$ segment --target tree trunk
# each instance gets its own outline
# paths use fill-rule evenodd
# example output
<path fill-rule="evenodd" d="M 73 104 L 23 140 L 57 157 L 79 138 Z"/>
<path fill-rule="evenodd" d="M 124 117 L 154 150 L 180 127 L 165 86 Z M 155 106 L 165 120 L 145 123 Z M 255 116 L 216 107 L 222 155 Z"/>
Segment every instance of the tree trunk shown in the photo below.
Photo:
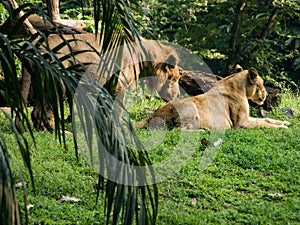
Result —
<path fill-rule="evenodd" d="M 261 33 L 260 40 L 262 40 L 263 41 L 267 36 L 272 27 L 279 12 L 279 8 L 274 8 L 274 9 L 271 14 L 270 18 L 269 18 L 267 23 L 262 32 Z M 262 48 L 258 45 L 257 44 L 253 51 L 252 58 L 256 56 L 256 55 L 259 51 Z"/>
<path fill-rule="evenodd" d="M 235 18 L 236 18 L 233 24 L 232 31 L 232 35 L 230 40 L 229 49 L 230 52 L 227 67 L 227 71 L 230 72 L 234 69 L 232 68 L 237 64 L 236 60 L 238 51 L 239 53 L 237 41 L 239 37 L 240 29 L 240 25 L 242 18 L 242 12 L 244 9 L 246 5 L 246 0 L 242 0 L 238 2 L 235 12 Z"/>
<path fill-rule="evenodd" d="M 279 12 L 279 10 L 280 9 L 276 8 L 272 11 L 272 13 L 264 29 L 261 34 L 261 39 L 265 39 L 267 36 L 274 23 L 277 16 Z"/>
<path fill-rule="evenodd" d="M 26 108 L 27 106 L 30 89 L 31 83 L 31 77 L 30 73 L 26 70 L 24 66 L 22 66 L 22 70 L 21 85 L 21 94 L 23 99 L 23 103 Z M 21 132 L 22 132 L 20 121 L 20 117 L 18 113 L 15 118 L 15 125 L 18 131 Z"/>
<path fill-rule="evenodd" d="M 60 20 L 60 23 L 56 22 L 56 26 L 65 34 L 68 34 L 85 33 L 87 32 L 83 30 L 86 28 L 83 20 Z M 38 30 L 43 31 L 54 28 L 55 27 L 52 23 L 47 20 L 45 20 L 41 17 L 33 14 L 28 17 L 28 19 L 33 28 Z M 27 38 L 32 35 L 29 31 L 28 33 L 23 26 L 16 30 L 14 32 L 10 38 L 14 39 L 17 38 Z M 13 27 L 14 22 L 12 22 L 3 27 L 4 26 L 0 27 L 0 32 L 7 34 L 10 32 L 6 29 L 6 27 Z"/>
<path fill-rule="evenodd" d="M 37 32 L 29 21 L 28 19 L 25 19 L 23 23 L 23 28 L 24 26 L 25 31 L 28 35 L 32 35 L 36 33 Z M 9 12 L 13 10 L 15 10 L 20 7 L 18 5 L 15 1 L 16 0 L 8 0 L 9 5 L 4 4 L 4 5 L 7 9 Z M 22 12 L 21 10 L 18 16 L 17 14 L 17 18 L 19 18 L 23 16 L 24 14 L 23 10 Z"/>
<path fill-rule="evenodd" d="M 26 109 L 27 105 L 27 100 L 29 92 L 29 90 L 31 82 L 31 78 L 29 73 L 27 71 L 27 75 L 25 78 L 23 73 L 21 85 L 21 92 L 23 100 L 23 105 L 21 108 L 25 107 Z M 25 19 L 23 23 L 23 28 L 24 26 L 25 32 L 29 35 L 33 35 L 37 32 L 29 21 L 28 19 Z M 19 7 L 15 0 L 8 0 L 9 4 L 10 5 L 6 5 L 4 4 L 8 9 L 8 11 L 12 11 L 17 9 Z M 15 124 L 18 130 L 21 131 L 20 120 L 20 114 L 18 110 L 16 113 Z M 19 11 L 21 12 L 15 17 L 20 18 L 24 15 L 23 11 Z M 23 72 L 25 69 L 24 67 Z M 10 6 L 10 10 L 9 8 Z"/>
<path fill-rule="evenodd" d="M 47 9 L 47 13 L 48 15 L 53 21 L 58 22 L 60 21 L 59 3 L 59 0 L 46 0 Z"/>

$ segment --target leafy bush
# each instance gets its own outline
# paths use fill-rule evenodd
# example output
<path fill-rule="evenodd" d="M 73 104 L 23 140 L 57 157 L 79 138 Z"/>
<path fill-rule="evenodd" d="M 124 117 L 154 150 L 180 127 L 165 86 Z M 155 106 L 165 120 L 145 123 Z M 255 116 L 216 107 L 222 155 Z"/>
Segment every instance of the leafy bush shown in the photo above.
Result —
<path fill-rule="evenodd" d="M 284 77 L 285 84 L 294 87 L 299 81 L 299 39 L 300 26 L 299 21 L 300 14 L 299 13 L 300 5 L 299 1 L 267 1 L 251 0 L 231 1 L 227 0 L 221 1 L 180 1 L 176 2 L 169 0 L 161 0 L 157 1 L 149 1 L 143 6 L 150 14 L 144 14 L 139 17 L 143 22 L 143 34 L 148 37 L 175 42 L 180 45 L 189 49 L 203 58 L 215 74 L 222 75 L 227 75 L 231 73 L 233 68 L 237 63 L 246 68 L 253 67 L 257 68 L 263 76 L 270 77 L 278 82 L 282 82 L 282 77 Z"/>

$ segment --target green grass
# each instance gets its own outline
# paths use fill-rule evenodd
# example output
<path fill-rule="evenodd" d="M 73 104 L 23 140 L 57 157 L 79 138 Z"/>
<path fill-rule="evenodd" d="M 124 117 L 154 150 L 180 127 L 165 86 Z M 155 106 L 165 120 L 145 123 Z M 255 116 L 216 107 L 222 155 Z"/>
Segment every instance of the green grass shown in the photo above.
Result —
<path fill-rule="evenodd" d="M 17 172 L 14 175 L 16 182 L 23 180 L 30 183 L 27 191 L 28 199 L 28 203 L 34 205 L 29 214 L 30 224 L 104 224 L 103 211 L 103 194 L 102 192 L 98 204 L 96 204 L 96 192 L 94 188 L 97 182 L 97 173 L 86 163 L 82 159 L 76 160 L 75 152 L 72 148 L 72 140 L 71 136 L 66 137 L 69 144 L 69 150 L 64 150 L 55 139 L 54 135 L 42 132 L 40 133 L 35 133 L 37 144 L 35 148 L 31 142 L 31 155 L 35 186 L 34 192 L 28 176 L 24 172 L 23 166 L 20 162 L 20 156 L 15 152 L 13 159 L 13 166 Z M 57 200 L 63 195 L 79 198 L 81 202 L 61 202 Z M 23 194 L 23 191 L 20 187 L 17 191 L 20 200 Z"/>
<path fill-rule="evenodd" d="M 145 144 L 154 165 L 160 165 L 158 176 L 163 178 L 159 184 L 159 212 L 157 224 L 185 224 L 300 224 L 300 123 L 299 119 L 300 105 L 299 97 L 288 92 L 283 94 L 283 100 L 280 107 L 291 106 L 295 108 L 297 113 L 295 118 L 289 120 L 291 124 L 289 129 L 262 129 L 264 128 L 231 130 L 219 133 L 212 131 L 198 132 L 192 131 L 160 131 L 138 130 L 137 134 Z M 52 134 L 41 132 L 35 132 L 37 147 L 30 141 L 32 164 L 35 180 L 36 191 L 34 192 L 30 183 L 27 191 L 28 203 L 35 205 L 29 212 L 30 224 L 104 224 L 103 209 L 104 193 L 101 194 L 97 205 L 94 186 L 97 182 L 97 173 L 81 158 L 77 161 L 72 146 L 72 136 L 67 137 L 69 151 L 64 150 Z M 163 102 L 152 96 L 144 97 L 140 95 L 134 95 L 135 104 L 129 104 L 132 120 L 140 120 Z M 0 118 L 1 128 L 9 142 L 16 182 L 23 179 L 29 181 L 22 164 L 7 122 Z M 204 137 L 213 141 L 222 138 L 222 144 L 215 151 L 216 155 L 210 154 L 211 148 L 206 148 L 200 143 Z M 75 203 L 57 201 L 61 195 L 65 195 L 80 198 L 81 202 Z M 284 119 L 280 109 L 274 109 L 270 116 L 274 118 Z M 203 159 L 211 156 L 213 161 L 205 166 Z M 23 190 L 18 188 L 17 192 L 22 206 L 22 200 Z M 171 171 L 168 177 L 164 177 L 164 170 Z"/>
<path fill-rule="evenodd" d="M 229 130 L 216 136 L 223 139 L 221 147 L 218 151 L 215 159 L 205 170 L 200 166 L 205 153 L 196 151 L 179 171 L 160 185 L 160 206 L 158 224 L 280 224 L 300 224 L 300 131 L 299 114 L 295 118 L 288 119 L 291 123 L 290 129 L 269 129 L 261 128 L 249 129 Z M 158 135 L 165 138 L 156 139 L 160 144 L 150 152 L 153 162 L 162 162 L 168 159 L 182 134 L 180 131 L 165 131 Z M 283 101 L 280 107 L 293 106 L 299 113 L 300 106 L 299 97 L 287 92 L 283 94 Z M 188 136 L 198 135 L 199 140 L 205 137 L 209 139 L 214 136 L 212 130 L 195 134 L 190 131 Z M 269 117 L 276 119 L 285 119 L 282 112 L 278 109 L 274 109 Z M 137 131 L 142 138 L 150 134 L 145 131 Z M 136 114 L 141 110 L 138 106 L 132 116 L 141 117 Z"/>
<path fill-rule="evenodd" d="M 299 128 L 297 133 L 286 132 L 282 130 L 274 132 L 264 129 L 255 129 L 251 130 L 227 131 L 221 148 L 213 163 L 204 172 L 198 168 L 201 158 L 200 153 L 183 167 L 176 177 L 169 180 L 160 186 L 161 200 L 161 209 L 158 224 L 231 224 L 235 223 L 242 224 L 295 224 L 300 222 L 299 212 L 300 208 L 299 188 L 300 160 L 300 144 L 295 142 L 289 143 L 290 139 L 299 140 Z M 276 194 L 280 193 L 280 197 L 272 197 L 268 194 Z M 197 202 L 192 204 L 192 200 Z"/>

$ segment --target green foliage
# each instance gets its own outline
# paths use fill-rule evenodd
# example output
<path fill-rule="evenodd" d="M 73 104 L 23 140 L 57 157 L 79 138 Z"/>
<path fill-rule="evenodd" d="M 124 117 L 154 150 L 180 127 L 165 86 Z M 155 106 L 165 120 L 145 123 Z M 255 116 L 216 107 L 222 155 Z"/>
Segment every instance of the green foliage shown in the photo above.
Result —
<path fill-rule="evenodd" d="M 46 101 L 53 111 L 55 122 L 55 133 L 60 143 L 67 147 L 64 119 L 66 111 L 64 102 L 67 97 L 68 112 L 75 112 L 76 107 L 81 127 L 85 135 L 84 138 L 91 143 L 96 132 L 96 146 L 89 145 L 90 156 L 98 158 L 100 165 L 98 180 L 100 186 L 105 184 L 104 204 L 106 224 L 132 224 L 136 218 L 136 224 L 154 224 L 157 216 L 157 210 L 158 194 L 155 182 L 147 183 L 148 179 L 155 181 L 153 170 L 144 170 L 137 175 L 137 171 L 133 169 L 133 165 L 144 168 L 150 164 L 149 158 L 141 146 L 133 130 L 129 118 L 125 116 L 121 124 L 120 118 L 115 115 L 115 106 L 113 98 L 104 87 L 85 76 L 81 76 L 75 69 L 80 66 L 86 68 L 81 62 L 66 68 L 62 62 L 73 59 L 76 53 L 65 56 L 60 56 L 56 54 L 60 49 L 70 44 L 60 35 L 63 43 L 50 50 L 47 40 L 48 34 L 55 33 L 61 35 L 61 32 L 52 21 L 48 19 L 38 6 L 31 4 L 24 4 L 10 14 L 0 31 L 0 61 L 5 83 L 4 98 L 12 110 L 12 115 L 18 115 L 24 128 L 30 133 L 24 140 L 25 146 L 19 145 L 22 155 L 22 159 L 27 166 L 30 176 L 32 176 L 29 154 L 32 146 L 28 146 L 26 140 L 30 137 L 34 143 L 36 139 L 29 118 L 28 107 L 21 94 L 21 89 L 18 78 L 16 60 L 17 58 L 31 75 L 31 86 L 34 91 L 36 98 L 41 105 L 41 118 L 46 118 L 45 105 Z M 95 3 L 95 15 L 96 25 L 101 20 L 100 41 L 102 45 L 101 53 L 105 53 L 132 40 L 134 35 L 138 35 L 130 9 L 137 2 L 102 1 Z M 43 33 L 39 31 L 26 40 L 12 40 L 12 36 L 27 17 L 33 13 L 40 15 L 54 25 L 54 29 Z M 105 150 L 123 165 L 127 165 L 124 170 L 111 162 L 109 157 L 103 157 Z M 74 155 L 78 155 L 78 147 L 76 141 L 78 128 L 73 124 L 72 128 L 75 151 Z M 4 193 L 13 192 L 14 187 L 6 184 Z M 20 10 L 28 11 L 21 18 L 15 18 Z M 105 179 L 106 174 L 112 174 L 116 179 Z M 6 195 L 0 195 L 1 206 L 5 201 Z M 1 170 L 8 170 L 8 165 L 0 164 Z M 107 65 L 101 72 L 111 72 Z M 7 207 L 7 213 L 13 215 L 13 211 Z M 16 21 L 15 26 L 11 26 L 10 20 Z M 126 138 L 133 141 L 129 147 Z M 117 173 L 112 172 L 116 170 L 123 172 Z M 11 220 L 4 223 L 12 224 Z M 97 151 L 92 156 L 93 149 Z M 31 179 L 32 186 L 35 179 Z M 97 196 L 101 196 L 98 189 Z M 46 142 L 43 147 L 48 147 Z M 18 207 L 14 202 L 13 207 Z M 10 180 L 10 174 L 6 174 Z M 78 97 L 73 101 L 74 96 Z M 1 146 L 1 155 L 3 151 Z"/>
<path fill-rule="evenodd" d="M 231 1 L 227 0 L 221 1 L 180 1 L 161 0 L 157 1 L 149 1 L 142 6 L 150 13 L 142 16 L 143 22 L 143 34 L 149 37 L 149 32 L 156 39 L 160 39 L 175 42 L 180 45 L 189 49 L 203 58 L 212 69 L 214 73 L 221 75 L 227 75 L 232 72 L 233 66 L 238 63 L 246 68 L 253 67 L 257 68 L 263 76 L 268 76 L 280 82 L 282 75 L 284 76 L 287 83 L 293 86 L 299 82 L 299 43 L 300 34 L 299 13 L 300 5 L 299 1 L 271 1 L 249 0 Z"/>
<path fill-rule="evenodd" d="M 260 128 L 231 130 L 226 131 L 221 147 L 212 163 L 204 170 L 199 166 L 206 150 L 199 141 L 197 145 L 200 150 L 194 150 L 192 157 L 172 176 L 158 185 L 159 191 L 159 209 L 157 224 L 186 224 L 190 225 L 215 224 L 297 224 L 299 220 L 300 203 L 299 198 L 300 185 L 298 177 L 300 170 L 299 136 L 300 130 L 299 113 L 294 118 L 288 120 L 292 123 L 289 129 L 264 129 Z M 33 172 L 35 176 L 36 189 L 34 193 L 30 184 L 28 188 L 28 203 L 35 205 L 29 211 L 29 223 L 64 224 L 105 224 L 105 219 L 100 208 L 105 204 L 101 199 L 96 205 L 94 196 L 96 192 L 95 188 L 97 173 L 84 158 L 80 153 L 78 161 L 72 151 L 73 144 L 72 137 L 67 135 L 66 139 L 69 150 L 65 152 L 51 133 L 35 133 L 36 141 L 36 148 L 30 140 Z M 174 151 L 176 146 L 179 142 L 181 130 L 173 130 L 166 133 L 161 144 L 157 146 L 149 153 L 153 164 L 166 160 Z M 141 95 L 137 93 L 132 94 L 133 98 L 141 100 L 132 105 L 128 100 L 133 118 L 138 120 L 147 115 L 163 102 L 152 95 Z M 4 132 L 14 162 L 12 166 L 13 171 L 22 171 L 14 174 L 15 182 L 22 180 L 31 181 L 22 166 L 22 161 L 17 149 L 13 134 Z M 283 96 L 281 107 L 292 106 L 298 112 L 300 111 L 300 105 L 299 96 L 287 91 Z M 81 202 L 61 202 L 57 199 L 62 195 L 80 198 Z M 137 130 L 140 139 L 148 139 L 150 130 Z M 203 137 L 209 138 L 213 135 L 211 131 L 204 131 L 198 136 L 200 141 Z M 283 119 L 283 115 L 278 113 L 276 108 L 271 114 L 272 118 Z M 17 193 L 19 200 L 23 194 L 22 190 L 18 188 Z M 105 192 L 100 189 L 100 199 L 104 198 Z M 197 133 L 192 131 L 186 131 L 190 137 Z M 4 121 L 0 125 L 7 126 L 8 122 Z"/>
<path fill-rule="evenodd" d="M 64 151 L 53 135 L 49 133 L 41 133 L 35 132 L 36 147 L 30 140 L 33 173 L 35 178 L 36 187 L 35 191 L 33 190 L 26 173 L 21 165 L 22 161 L 17 151 L 16 146 L 10 143 L 10 151 L 13 158 L 13 171 L 20 171 L 14 175 L 15 182 L 24 181 L 29 184 L 27 191 L 27 202 L 33 206 L 29 211 L 29 224 L 39 224 L 43 223 L 48 224 L 105 224 L 105 218 L 101 210 L 104 206 L 105 191 L 101 189 L 99 197 L 101 199 L 97 204 L 95 200 L 96 196 L 97 179 L 98 173 L 80 155 L 78 160 L 71 149 L 74 148 L 72 137 L 70 135 L 66 137 L 70 151 Z M 79 202 L 66 201 L 64 202 L 59 201 L 62 195 L 79 198 Z M 21 187 L 17 191 L 19 199 L 22 199 L 23 191 Z M 21 209 L 23 209 L 24 203 L 20 202 Z M 10 140 L 10 135 L 6 135 L 6 139 Z"/>
<path fill-rule="evenodd" d="M 75 1 L 61 1 L 60 4 L 60 10 L 61 18 L 66 19 L 74 19 L 89 20 L 93 20 L 93 9 L 92 4 L 88 1 L 81 1 L 83 2 Z"/>
<path fill-rule="evenodd" d="M 0 219 L 1 223 L 18 225 L 22 223 L 21 222 L 18 203 L 15 191 L 13 187 L 14 183 L 12 176 L 13 173 L 10 164 L 10 156 L 8 152 L 8 146 L 9 144 L 1 132 L 0 134 L 0 181 L 1 202 L 0 211 Z M 30 162 L 28 159 L 28 149 L 24 145 L 20 138 L 20 136 L 15 129 L 12 129 L 14 138 L 17 142 L 25 164 L 29 170 L 30 174 L 32 175 L 31 167 L 30 166 Z M 10 126 L 14 126 L 11 120 L 10 122 Z M 5 117 L 9 119 L 9 117 L 6 113 Z M 3 116 L 3 111 L 1 110 L 2 118 Z"/>
<path fill-rule="evenodd" d="M 264 223 L 269 224 L 295 224 L 299 222 L 298 212 L 300 208 L 299 194 L 299 178 L 298 180 L 300 156 L 298 149 L 300 148 L 299 135 L 299 115 L 300 105 L 299 96 L 288 91 L 282 94 L 283 101 L 279 107 L 293 106 L 297 113 L 295 118 L 288 119 L 291 123 L 290 129 L 265 129 L 261 128 L 229 130 L 224 135 L 222 144 L 213 163 L 204 170 L 200 166 L 206 150 L 198 141 L 199 151 L 195 150 L 191 157 L 179 171 L 159 185 L 160 195 L 159 201 L 160 207 L 157 224 L 243 224 L 247 223 L 254 224 Z M 151 130 L 138 130 L 139 139 L 152 143 L 153 149 L 149 152 L 153 163 L 163 162 L 173 154 L 184 131 L 176 130 L 169 131 Z M 134 106 L 130 105 L 130 111 L 133 118 L 139 120 L 156 108 L 156 104 L 162 103 L 154 97 L 142 97 L 137 93 L 133 99 L 139 99 Z M 211 138 L 213 132 L 205 131 L 199 133 L 188 130 L 188 136 L 198 135 L 199 141 L 203 138 Z M 270 118 L 283 119 L 283 114 L 278 107 L 272 111 Z M 154 136 L 156 141 L 160 139 L 160 145 L 148 139 Z"/>
<path fill-rule="evenodd" d="M 17 145 L 12 141 L 10 124 L 5 123 L 0 133 L 9 132 L 1 141 L 1 170 L 10 172 L 3 175 L 8 182 L 1 182 L 4 193 L 13 193 L 13 189 L 7 151 L 21 150 L 20 162 L 24 162 L 29 171 L 26 180 L 31 182 L 29 189 L 30 194 L 29 199 L 36 207 L 31 210 L 30 219 L 36 223 L 71 224 L 80 220 L 91 223 L 132 224 L 135 218 L 137 224 L 156 223 L 158 197 L 157 186 L 128 186 L 98 177 L 106 192 L 96 190 L 96 196 L 104 198 L 105 216 L 94 209 L 94 200 L 89 194 L 96 175 L 81 158 L 78 163 L 72 152 L 62 154 L 59 145 L 51 145 L 50 134 L 37 134 L 31 128 L 26 107 L 21 97 L 16 58 L 32 73 L 33 86 L 41 99 L 48 98 L 55 112 L 56 132 L 59 141 L 72 148 L 72 139 L 65 136 L 65 127 L 61 121 L 66 113 L 63 102 L 65 95 L 73 95 L 78 82 L 73 73 L 73 68 L 64 68 L 61 63 L 65 58 L 58 59 L 51 49 L 47 49 L 47 54 L 41 54 L 37 48 L 42 42 L 33 43 L 37 40 L 45 40 L 47 35 L 39 33 L 27 40 L 11 40 L 9 35 L 0 33 L 0 58 L 4 76 L 7 83 L 5 87 L 5 98 L 12 106 L 13 114 L 19 114 L 28 131 L 25 138 L 17 136 Z M 200 151 L 195 153 L 194 158 L 171 179 L 160 186 L 162 207 L 158 219 L 159 224 L 199 224 L 205 223 L 225 224 L 234 221 L 238 223 L 268 223 L 276 221 L 280 223 L 298 223 L 299 201 L 297 197 L 299 190 L 299 181 L 293 176 L 299 173 L 299 153 L 294 149 L 299 149 L 299 117 L 295 117 L 289 130 L 271 130 L 263 129 L 241 130 L 231 130 L 227 132 L 220 152 L 214 163 L 204 171 L 200 171 L 198 166 L 203 155 Z M 151 34 L 164 40 L 174 41 L 200 55 L 213 67 L 215 73 L 222 74 L 237 62 L 245 67 L 254 66 L 262 73 L 277 81 L 281 75 L 286 82 L 298 82 L 297 71 L 299 67 L 299 19 L 299 1 L 273 1 L 267 4 L 260 1 L 180 1 L 177 5 L 172 1 L 167 1 L 143 2 L 142 6 L 153 14 L 140 15 L 135 11 L 136 17 L 141 20 L 141 25 L 146 25 L 145 36 Z M 127 116 L 124 128 L 113 114 L 112 99 L 106 90 L 83 79 L 82 81 L 88 90 L 83 101 L 77 105 L 78 112 L 86 116 L 80 118 L 88 140 L 92 139 L 89 129 L 95 123 L 101 143 L 97 146 L 100 153 L 104 146 L 121 161 L 129 165 L 147 166 L 151 164 L 150 159 L 159 163 L 169 156 L 178 144 L 179 131 L 168 131 L 164 143 L 148 153 L 141 148 Z M 101 27 L 96 25 L 95 30 L 99 29 L 103 43 L 103 53 L 128 41 L 138 34 L 131 9 L 139 7 L 138 2 L 110 1 L 95 1 L 95 16 L 96 24 L 101 20 Z M 61 205 L 56 198 L 65 193 L 85 200 L 77 208 L 75 204 Z M 34 160 L 32 170 L 36 169 L 38 187 L 36 193 L 32 193 L 31 164 L 29 157 L 29 148 Z M 146 175 L 153 176 L 152 169 L 139 176 L 128 170 L 128 178 L 137 177 L 142 184 Z M 140 104 L 131 115 L 138 120 L 143 117 Z M 22 5 L 21 9 L 29 9 L 29 14 L 20 19 L 20 23 L 31 13 L 39 8 Z M 10 215 L 15 215 L 16 203 L 12 197 L 12 208 L 6 207 Z M 103 158 L 98 157 L 108 174 L 110 163 Z M 138 136 L 147 140 L 149 133 L 140 130 Z M 271 28 L 267 27 L 271 15 L 277 15 Z M 212 135 L 208 131 L 200 135 L 192 133 L 200 138 Z M 275 109 L 272 117 L 283 117 Z M 96 113 L 90 108 L 97 101 Z M 127 145 L 127 139 L 134 140 L 132 145 Z M 237 6 L 244 2 L 248 3 L 241 8 Z M 198 142 L 199 150 L 206 149 Z M 35 136 L 29 144 L 25 141 Z M 65 182 L 66 174 L 71 183 Z M 1 10 L 1 18 L 5 18 L 5 14 Z M 1 32 L 11 30 L 2 27 Z M 38 147 L 33 151 L 35 140 Z M 50 88 L 45 91 L 45 83 Z M 21 205 L 27 207 L 27 201 Z M 150 97 L 151 102 L 157 99 Z M 62 81 L 66 89 L 62 88 Z M 19 179 L 15 173 L 14 178 Z"/>
<path fill-rule="evenodd" d="M 296 224 L 298 219 L 297 215 L 300 205 L 299 199 L 296 193 L 299 192 L 299 182 L 296 174 L 299 174 L 299 153 L 297 150 L 299 147 L 299 142 L 290 142 L 291 139 L 297 141 L 298 135 L 293 132 L 282 130 L 252 129 L 254 130 L 231 130 L 226 132 L 226 136 L 218 155 L 213 164 L 204 171 L 199 170 L 198 165 L 201 159 L 201 155 L 196 155 L 194 159 L 180 172 L 176 178 L 172 179 L 165 184 L 161 186 L 161 210 L 159 216 L 158 224 L 222 224 L 267 223 L 278 224 L 287 223 Z"/>

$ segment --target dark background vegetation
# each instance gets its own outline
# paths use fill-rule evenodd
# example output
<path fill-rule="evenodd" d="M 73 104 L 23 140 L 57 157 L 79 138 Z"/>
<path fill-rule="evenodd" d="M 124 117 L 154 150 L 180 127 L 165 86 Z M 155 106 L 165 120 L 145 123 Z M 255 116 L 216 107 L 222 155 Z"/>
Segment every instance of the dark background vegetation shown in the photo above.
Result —
<path fill-rule="evenodd" d="M 231 72 L 234 65 L 238 63 L 246 68 L 253 66 L 267 79 L 279 82 L 284 81 L 293 88 L 300 84 L 300 78 L 299 74 L 300 64 L 299 48 L 300 42 L 300 2 L 296 1 L 266 0 L 268 1 L 254 0 L 237 0 L 239 1 L 227 0 L 206 1 L 198 0 L 176 1 L 170 0 L 160 0 L 156 1 L 147 1 L 143 4 L 144 10 L 150 13 L 139 17 L 139 21 L 142 21 L 142 35 L 150 38 L 152 37 L 178 44 L 201 56 L 210 67 L 214 73 L 221 75 L 227 75 Z"/>
<path fill-rule="evenodd" d="M 299 0 L 272 0 L 268 1 L 254 0 L 197 0 L 185 1 L 163 0 L 135 1 L 133 0 L 117 9 L 133 10 L 138 30 L 143 37 L 169 42 L 182 46 L 199 56 L 209 65 L 213 73 L 224 76 L 232 72 L 237 62 L 245 68 L 255 67 L 266 80 L 279 87 L 287 87 L 297 92 L 300 84 L 299 26 L 300 4 Z M 190 165 L 185 174 L 179 174 L 178 181 L 160 186 L 162 190 L 159 199 L 161 205 L 158 224 L 173 221 L 178 225 L 182 220 L 193 221 L 190 217 L 184 216 L 176 218 L 185 209 L 188 215 L 195 216 L 194 220 L 200 222 L 192 207 L 197 206 L 196 212 L 206 211 L 208 217 L 216 211 L 220 212 L 220 217 L 230 222 L 244 211 L 249 217 L 244 222 L 253 217 L 256 223 L 263 221 L 259 216 L 272 209 L 274 201 L 287 204 L 277 207 L 275 211 L 281 218 L 278 223 L 299 222 L 299 218 L 296 214 L 299 210 L 299 187 L 297 179 L 289 179 L 299 172 L 299 142 L 299 116 L 291 120 L 294 124 L 287 130 L 276 131 L 263 129 L 228 131 L 227 138 L 221 153 L 225 155 L 224 162 L 215 165 L 206 171 L 212 184 L 216 184 L 216 178 L 223 182 L 227 176 L 228 186 L 232 184 L 232 168 L 236 168 L 237 183 L 246 181 L 253 184 L 252 176 L 240 176 L 240 170 L 264 172 L 256 177 L 271 177 L 270 182 L 257 181 L 259 185 L 255 185 L 255 197 L 247 195 L 239 206 L 230 198 L 223 198 L 229 205 L 217 207 L 211 203 L 211 196 L 215 196 L 214 202 L 219 203 L 224 191 L 224 184 L 220 183 L 220 192 L 213 186 L 209 186 L 209 182 L 203 181 L 206 186 L 199 182 L 201 173 L 196 173 Z M 140 224 L 155 223 L 157 215 L 158 194 L 156 186 L 143 188 L 124 186 L 108 181 L 103 199 L 106 217 L 98 217 L 99 209 L 95 205 L 95 221 L 100 222 L 133 223 L 134 219 Z M 9 149 L 21 148 L 22 158 L 26 167 L 30 167 L 29 155 L 35 152 L 25 139 L 31 139 L 31 133 L 22 137 L 13 127 L 13 121 L 5 123 L 8 129 L 1 125 L 0 136 L 0 165 L 1 171 L 0 190 L 4 190 L 1 200 L 8 202 L 15 217 L 20 218 L 14 188 L 13 173 L 9 165 Z M 24 111 L 24 117 L 28 120 L 18 88 L 18 81 L 17 77 L 21 75 L 20 64 L 18 60 L 22 59 L 24 64 L 28 58 L 21 47 L 22 42 L 9 40 L 1 33 L 1 73 L 6 78 L 16 78 L 0 90 L 7 88 L 9 95 L 4 96 L 19 109 Z M 94 20 L 95 3 L 103 2 L 107 3 L 106 7 L 98 7 L 97 18 L 101 21 L 101 13 L 116 10 L 114 3 L 122 1 L 69 1 L 61 0 L 61 18 Z M 44 215 L 38 215 L 43 207 L 47 213 L 57 206 L 46 207 L 50 198 L 57 205 L 57 197 L 60 193 L 55 186 L 47 185 L 37 179 L 37 190 L 51 190 L 40 196 L 29 188 L 29 199 L 37 204 L 30 215 L 39 223 L 49 218 Z M 142 151 L 138 158 L 123 145 L 123 154 L 134 164 L 141 165 L 150 163 Z M 50 82 L 53 77 L 51 65 L 47 64 L 39 77 L 33 78 L 40 81 Z M 131 23 L 123 24 L 113 12 L 115 20 L 111 30 L 118 31 L 125 27 L 130 31 Z M 256 200 L 266 202 L 264 196 L 271 198 L 274 194 L 279 197 L 260 210 L 256 211 Z M 0 8 L 0 24 L 7 19 L 8 13 L 1 3 Z M 104 124 L 101 131 L 111 140 L 113 132 L 107 129 L 111 124 Z M 52 156 L 54 150 L 62 151 L 61 145 L 53 150 L 45 145 L 33 149 L 38 151 L 44 148 L 52 150 L 48 154 Z M 248 198 L 254 199 L 253 207 L 246 209 L 242 208 L 248 203 Z M 43 158 L 32 168 L 43 172 L 38 166 L 47 161 Z M 47 139 L 35 132 L 37 143 Z M 252 190 L 238 188 L 234 193 L 247 193 Z M 232 208 L 232 217 L 223 215 L 223 211 Z M 119 144 L 109 143 L 117 152 L 121 152 Z M 276 216 L 267 214 L 266 222 L 272 221 Z M 207 199 L 211 212 L 202 206 Z M 38 2 L 41 8 L 47 9 L 44 2 Z M 106 17 L 108 26 L 112 24 L 111 17 Z M 113 118 L 102 118 L 101 122 L 108 120 L 114 122 Z M 60 109 L 56 106 L 59 116 L 64 116 Z M 243 139 L 248 136 L 255 137 L 249 141 Z M 63 180 L 58 186 L 66 185 L 67 181 Z M 129 11 L 127 11 L 119 18 L 124 19 Z M 62 135 L 58 126 L 56 136 Z M 192 194 L 188 193 L 187 185 L 191 187 Z M 88 177 L 86 179 L 97 180 L 94 173 L 92 178 Z M 134 22 L 129 16 L 125 22 Z M 70 169 L 62 172 L 62 175 L 68 174 Z M 75 189 L 70 184 L 70 194 Z M 1 204 L 5 210 L 9 210 L 8 206 Z M 94 32 L 94 27 L 90 24 L 89 29 Z M 62 220 L 59 216 L 55 215 L 55 220 Z M 21 5 L 28 1 L 17 1 Z M 210 188 L 210 192 L 206 196 L 205 191 Z M 34 65 L 41 68 L 39 61 Z M 296 99 L 295 108 L 300 106 Z M 240 149 L 245 142 L 249 145 Z M 63 77 L 58 71 L 57 78 Z M 7 193 L 13 194 L 9 200 Z M 46 200 L 39 202 L 41 196 Z M 177 189 L 180 194 L 175 198 Z M 282 157 L 276 157 L 276 151 Z M 226 162 L 232 157 L 232 163 Z M 74 159 L 72 163 L 76 164 L 74 168 L 78 166 Z M 1 207 L 1 216 L 5 214 Z M 42 88 L 40 93 L 47 93 Z M 186 207 L 189 200 L 191 207 Z M 132 2 L 138 3 L 133 5 L 127 4 Z M 282 168 L 287 172 L 285 177 Z M 53 105 L 58 102 L 54 98 Z M 77 212 L 69 214 L 77 216 Z M 85 188 L 82 184 L 76 186 Z M 107 36 L 104 40 L 111 40 Z M 287 99 L 294 99 L 292 95 Z M 27 218 L 25 213 L 21 217 Z M 171 190 L 170 196 L 166 193 Z M 71 78 L 72 74 L 66 73 Z M 50 159 L 46 154 L 45 159 Z M 232 186 L 227 189 L 232 191 Z M 237 139 L 241 136 L 241 142 Z M 198 160 L 202 155 L 198 154 Z M 282 211 L 282 208 L 290 212 Z M 21 224 L 18 220 L 15 224 Z M 237 143 L 232 142 L 236 139 Z"/>
<path fill-rule="evenodd" d="M 278 86 L 287 85 L 296 91 L 300 83 L 300 56 L 299 52 L 300 40 L 300 2 L 296 0 L 287 1 L 275 0 L 236 0 L 190 0 L 184 1 L 162 0 L 140 1 L 139 10 L 134 11 L 137 24 L 142 36 L 147 38 L 170 42 L 187 48 L 194 54 L 199 55 L 211 69 L 213 73 L 223 76 L 230 74 L 237 63 L 245 68 L 254 67 L 269 81 Z M 61 18 L 93 20 L 93 9 L 91 1 L 71 1 L 61 0 L 60 5 Z M 0 18 L 5 18 L 2 14 Z M 21 3 L 26 1 L 18 1 Z"/>

